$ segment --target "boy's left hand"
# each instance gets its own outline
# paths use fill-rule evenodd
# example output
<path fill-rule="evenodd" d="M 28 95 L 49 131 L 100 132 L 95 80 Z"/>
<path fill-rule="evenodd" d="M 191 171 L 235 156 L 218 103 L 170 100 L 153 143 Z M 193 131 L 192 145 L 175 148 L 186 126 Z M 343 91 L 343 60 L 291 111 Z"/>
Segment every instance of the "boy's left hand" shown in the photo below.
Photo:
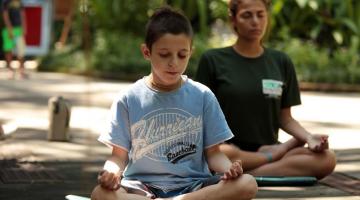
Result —
<path fill-rule="evenodd" d="M 241 160 L 235 160 L 232 164 L 229 170 L 225 172 L 223 176 L 222 175 L 221 180 L 228 180 L 236 178 L 242 175 L 243 173 L 242 163 Z"/>

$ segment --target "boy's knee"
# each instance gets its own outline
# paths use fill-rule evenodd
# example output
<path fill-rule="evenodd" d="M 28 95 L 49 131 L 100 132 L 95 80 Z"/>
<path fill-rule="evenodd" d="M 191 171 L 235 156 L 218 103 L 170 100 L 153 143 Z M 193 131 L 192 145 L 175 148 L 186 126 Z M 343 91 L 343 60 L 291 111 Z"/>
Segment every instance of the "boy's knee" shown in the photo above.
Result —
<path fill-rule="evenodd" d="M 123 200 L 128 199 L 126 195 L 125 189 L 121 188 L 117 190 L 109 190 L 104 188 L 99 185 L 97 185 L 94 189 L 91 195 L 91 200 Z"/>
<path fill-rule="evenodd" d="M 238 179 L 236 187 L 239 192 L 241 193 L 240 195 L 245 199 L 251 199 L 255 197 L 258 190 L 258 186 L 254 177 L 248 174 L 244 174 Z"/>
<path fill-rule="evenodd" d="M 115 197 L 115 192 L 113 191 L 107 190 L 103 188 L 99 185 L 97 185 L 94 189 L 91 194 L 91 200 L 106 200 L 115 199 L 112 197 Z"/>
<path fill-rule="evenodd" d="M 97 185 L 93 190 L 91 194 L 91 200 L 98 200 L 101 198 L 98 198 L 102 195 L 100 194 L 104 192 L 102 191 L 103 189 L 101 186 Z"/>

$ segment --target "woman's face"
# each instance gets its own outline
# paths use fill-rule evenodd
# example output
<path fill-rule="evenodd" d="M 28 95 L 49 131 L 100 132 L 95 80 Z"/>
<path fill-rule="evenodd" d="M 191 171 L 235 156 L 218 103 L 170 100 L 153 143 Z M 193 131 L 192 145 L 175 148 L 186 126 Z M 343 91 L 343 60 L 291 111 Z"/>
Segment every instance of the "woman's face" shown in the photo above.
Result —
<path fill-rule="evenodd" d="M 235 16 L 231 17 L 231 20 L 239 38 L 244 40 L 260 42 L 265 34 L 268 23 L 268 13 L 264 3 L 260 0 L 241 0 L 241 2 L 238 6 L 237 11 Z"/>

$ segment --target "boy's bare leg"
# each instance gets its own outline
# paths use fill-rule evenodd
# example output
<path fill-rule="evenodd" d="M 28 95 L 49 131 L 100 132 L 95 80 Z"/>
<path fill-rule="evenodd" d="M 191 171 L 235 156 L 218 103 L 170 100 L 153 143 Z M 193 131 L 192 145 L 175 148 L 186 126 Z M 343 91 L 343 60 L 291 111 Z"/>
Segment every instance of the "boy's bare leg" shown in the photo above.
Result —
<path fill-rule="evenodd" d="M 247 174 L 245 174 L 240 177 L 236 179 L 232 180 L 225 181 L 221 181 L 217 184 L 205 187 L 199 190 L 186 194 L 170 198 L 156 198 L 159 200 L 218 200 L 229 199 L 246 200 L 254 198 L 256 194 L 257 190 L 257 184 L 254 178 Z M 104 189 L 99 186 L 97 186 L 94 190 L 91 196 L 91 200 L 149 200 L 150 198 L 143 196 L 135 194 L 129 194 L 122 188 L 116 191 L 116 192 Z"/>
<path fill-rule="evenodd" d="M 96 186 L 91 195 L 91 200 L 150 200 L 150 198 L 140 195 L 134 194 L 130 194 L 125 191 L 125 189 L 121 188 L 116 191 L 113 191 L 105 189 L 98 185 L 99 186 Z"/>
<path fill-rule="evenodd" d="M 248 174 L 244 174 L 238 178 L 233 180 L 221 181 L 217 184 L 205 187 L 199 190 L 189 193 L 171 198 L 165 198 L 167 199 L 160 198 L 156 198 L 159 200 L 222 200 L 229 199 L 246 200 L 254 198 L 257 192 L 257 184 L 254 178 Z"/>

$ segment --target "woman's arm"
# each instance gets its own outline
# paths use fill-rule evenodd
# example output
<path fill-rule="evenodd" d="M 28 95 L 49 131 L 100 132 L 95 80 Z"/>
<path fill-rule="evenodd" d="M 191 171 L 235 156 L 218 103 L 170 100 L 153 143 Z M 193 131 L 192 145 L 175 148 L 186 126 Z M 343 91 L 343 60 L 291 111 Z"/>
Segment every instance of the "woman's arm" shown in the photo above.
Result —
<path fill-rule="evenodd" d="M 327 135 L 319 134 L 312 134 L 308 132 L 305 128 L 300 125 L 298 121 L 293 118 L 291 112 L 291 107 L 287 108 L 283 108 L 281 111 L 280 121 L 280 125 L 281 129 L 291 135 L 299 141 L 303 143 L 307 143 L 309 147 L 312 151 L 322 151 L 326 149 L 328 149 L 328 137 Z"/>

